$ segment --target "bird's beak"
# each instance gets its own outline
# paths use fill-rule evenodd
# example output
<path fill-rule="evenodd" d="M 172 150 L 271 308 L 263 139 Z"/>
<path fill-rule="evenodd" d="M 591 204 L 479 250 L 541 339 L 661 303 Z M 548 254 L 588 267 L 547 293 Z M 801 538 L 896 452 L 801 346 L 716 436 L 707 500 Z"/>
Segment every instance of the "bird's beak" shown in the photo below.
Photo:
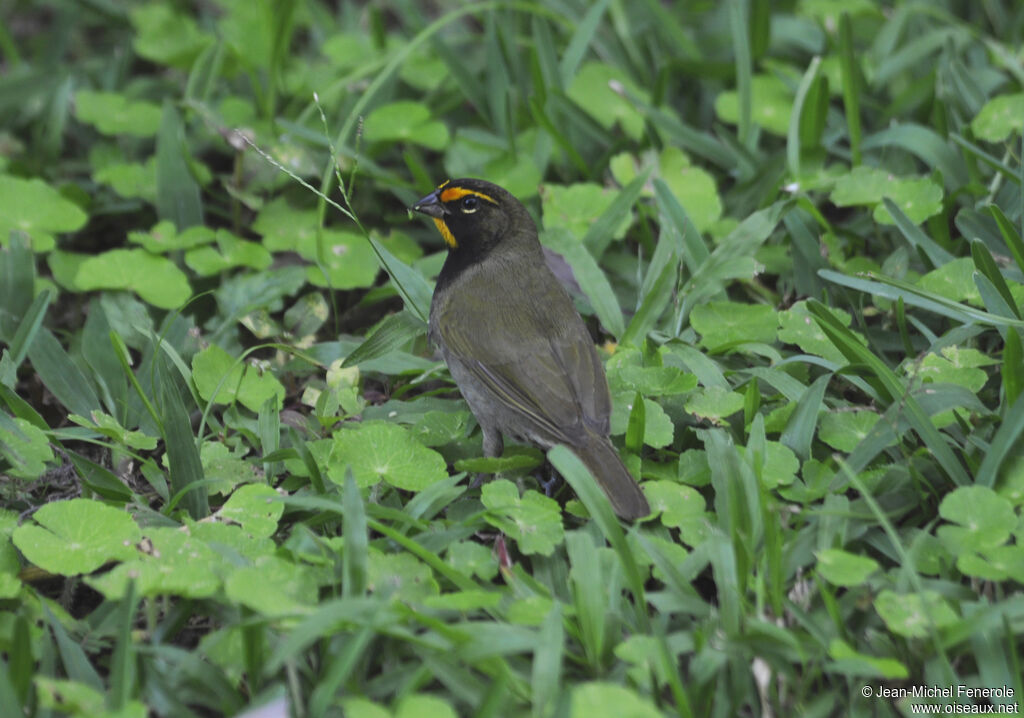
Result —
<path fill-rule="evenodd" d="M 432 217 L 436 219 L 440 219 L 451 213 L 440 199 L 440 189 L 438 189 L 415 203 L 411 208 L 412 210 Z"/>

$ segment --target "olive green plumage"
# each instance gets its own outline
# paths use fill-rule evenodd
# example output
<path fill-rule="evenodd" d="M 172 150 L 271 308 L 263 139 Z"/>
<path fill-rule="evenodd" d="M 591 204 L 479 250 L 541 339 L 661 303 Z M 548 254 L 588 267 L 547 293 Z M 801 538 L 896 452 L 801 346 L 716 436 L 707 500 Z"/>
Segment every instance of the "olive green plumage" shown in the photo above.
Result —
<path fill-rule="evenodd" d="M 609 441 L 610 398 L 604 371 L 591 337 L 565 290 L 547 267 L 534 222 L 523 205 L 506 190 L 477 178 L 447 181 L 412 208 L 433 218 L 450 249 L 434 292 L 429 321 L 431 339 L 439 347 L 453 377 L 483 430 L 485 456 L 499 456 L 503 449 L 503 434 L 547 448 L 560 443 L 573 450 L 595 477 L 620 517 L 633 520 L 651 513 L 645 497 Z"/>

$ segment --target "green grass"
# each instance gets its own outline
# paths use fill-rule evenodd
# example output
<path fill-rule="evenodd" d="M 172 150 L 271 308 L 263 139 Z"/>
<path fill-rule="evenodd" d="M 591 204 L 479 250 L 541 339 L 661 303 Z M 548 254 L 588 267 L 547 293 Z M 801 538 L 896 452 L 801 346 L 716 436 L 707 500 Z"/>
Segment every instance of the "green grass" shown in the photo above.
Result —
<path fill-rule="evenodd" d="M 0 8 L 0 715 L 142 718 L 237 715 L 257 705 L 300 718 L 910 715 L 914 703 L 1013 709 L 1024 694 L 1024 240 L 1024 9 L 1019 3 L 625 2 L 340 3 L 300 2 L 126 3 L 11 0 Z M 512 446 L 501 460 L 481 458 L 480 431 L 425 336 L 431 286 L 445 255 L 439 235 L 405 208 L 446 177 L 486 177 L 520 196 L 538 221 L 542 242 L 568 261 L 580 290 L 574 296 L 604 354 L 613 400 L 612 437 L 656 509 L 647 521 L 623 525 L 573 454 Z M 913 698 L 913 687 L 952 688 L 952 697 Z M 480 488 L 470 486 L 478 471 L 501 474 Z M 1001 692 L 965 698 L 958 686 Z"/>

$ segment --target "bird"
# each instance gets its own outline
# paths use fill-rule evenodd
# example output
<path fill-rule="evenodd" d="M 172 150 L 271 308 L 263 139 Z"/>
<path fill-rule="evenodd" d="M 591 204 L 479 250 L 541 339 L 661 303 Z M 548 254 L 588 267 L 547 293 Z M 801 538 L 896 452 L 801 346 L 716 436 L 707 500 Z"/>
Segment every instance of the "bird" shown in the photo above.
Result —
<path fill-rule="evenodd" d="M 547 449 L 559 444 L 568 447 L 591 472 L 619 517 L 632 521 L 652 513 L 642 489 L 624 465 L 609 437 L 611 402 L 605 372 L 593 340 L 568 294 L 547 266 L 534 221 L 523 204 L 507 190 L 480 178 L 449 179 L 409 208 L 432 218 L 449 251 L 435 285 L 429 314 L 428 337 L 439 350 L 455 382 L 482 430 L 484 456 L 495 457 L 502 455 L 505 437 Z"/>

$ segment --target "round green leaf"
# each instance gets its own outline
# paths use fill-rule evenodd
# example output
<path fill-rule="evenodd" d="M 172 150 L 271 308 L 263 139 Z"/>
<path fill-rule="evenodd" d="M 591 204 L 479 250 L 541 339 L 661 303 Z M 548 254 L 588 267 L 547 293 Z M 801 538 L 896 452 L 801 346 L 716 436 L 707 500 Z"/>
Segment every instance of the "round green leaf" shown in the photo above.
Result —
<path fill-rule="evenodd" d="M 743 395 L 719 386 L 714 386 L 697 391 L 688 399 L 685 405 L 686 411 L 701 419 L 707 420 L 715 424 L 723 424 L 726 417 L 730 416 L 743 408 L 745 399 Z"/>
<path fill-rule="evenodd" d="M 396 424 L 380 421 L 372 421 L 347 426 L 334 434 L 327 460 L 327 475 L 334 483 L 344 484 L 347 467 L 351 467 L 356 483 L 361 486 L 372 486 L 382 480 L 397 488 L 412 491 L 419 491 L 448 476 L 445 460 L 437 452 L 422 445 L 404 428 Z"/>
<path fill-rule="evenodd" d="M 978 114 L 971 122 L 971 128 L 977 138 L 990 142 L 1003 142 L 1013 133 L 1021 133 L 1021 119 L 1024 115 L 1024 93 L 1001 95 L 991 99 L 982 107 Z"/>
<path fill-rule="evenodd" d="M 278 494 L 273 488 L 265 484 L 249 484 L 242 486 L 234 492 L 215 515 L 222 520 L 230 521 L 241 525 L 245 531 L 255 536 L 269 537 L 277 530 L 278 522 L 284 511 L 284 504 L 278 500 Z"/>
<path fill-rule="evenodd" d="M 818 438 L 833 448 L 845 452 L 851 452 L 868 434 L 880 418 L 878 414 L 869 410 L 861 411 L 843 411 L 826 413 L 821 419 L 818 431 Z"/>
<path fill-rule="evenodd" d="M 257 559 L 254 564 L 234 571 L 225 581 L 225 592 L 229 600 L 245 606 L 260 614 L 271 616 L 306 613 L 314 609 L 317 601 L 317 583 L 311 571 L 305 567 L 276 556 L 264 556 Z"/>
<path fill-rule="evenodd" d="M 154 255 L 142 249 L 115 249 L 93 256 L 75 258 L 76 267 L 69 288 L 84 291 L 100 289 L 122 289 L 134 291 L 142 299 L 153 306 L 163 309 L 171 309 L 179 307 L 191 297 L 192 292 L 186 276 L 173 262 L 165 257 Z"/>
<path fill-rule="evenodd" d="M 610 129 L 617 123 L 630 138 L 638 139 L 642 136 L 644 128 L 644 116 L 632 100 L 617 92 L 617 88 L 624 88 L 628 93 L 644 102 L 649 102 L 649 94 L 635 85 L 619 68 L 612 65 L 592 61 L 584 64 L 572 80 L 567 93 L 574 102 L 604 127 Z"/>
<path fill-rule="evenodd" d="M 484 519 L 514 539 L 523 553 L 550 556 L 556 546 L 562 542 L 564 533 L 560 507 L 556 501 L 533 490 L 528 490 L 520 497 L 518 488 L 511 482 L 503 479 L 489 482 L 482 488 L 481 501 L 489 510 Z"/>
<path fill-rule="evenodd" d="M 778 136 L 785 137 L 788 131 L 793 102 L 793 94 L 787 87 L 783 81 L 774 75 L 755 75 L 751 80 L 751 115 L 754 122 L 769 132 Z M 739 123 L 739 97 L 736 91 L 721 92 L 716 98 L 714 105 L 716 115 L 722 120 L 734 125 Z"/>
<path fill-rule="evenodd" d="M 14 530 L 12 538 L 14 543 L 30 562 L 50 572 L 69 576 L 93 572 L 108 561 L 133 559 L 136 553 L 135 545 L 142 538 L 139 528 L 127 512 L 93 500 L 83 499 L 64 500 L 43 505 L 33 516 L 36 524 L 25 524 Z"/>
<path fill-rule="evenodd" d="M 364 124 L 364 138 L 370 142 L 412 142 L 436 150 L 443 150 L 449 140 L 448 128 L 441 122 L 431 119 L 429 110 L 424 104 L 413 101 L 400 101 L 376 108 L 366 118 Z"/>
<path fill-rule="evenodd" d="M 55 241 L 52 233 L 76 231 L 86 224 L 88 217 L 78 205 L 66 199 L 55 189 L 39 179 L 27 180 L 0 174 L 0 246 L 5 246 L 11 231 L 23 231 L 31 237 L 33 251 L 44 252 L 53 249 Z"/>
<path fill-rule="evenodd" d="M 173 595 L 194 598 L 210 597 L 219 589 L 221 582 L 218 572 L 224 560 L 201 540 L 180 530 L 167 527 L 155 527 L 147 530 L 144 540 L 140 542 L 134 560 L 119 565 L 109 572 L 89 579 L 88 583 L 111 600 L 124 598 L 129 581 L 134 581 L 136 590 L 140 596 Z"/>
<path fill-rule="evenodd" d="M 1017 524 L 1017 518 L 1011 503 L 986 486 L 961 486 L 945 496 L 939 506 L 939 513 L 942 518 L 957 525 L 942 525 L 936 533 L 954 556 L 966 551 L 994 548 L 1005 543 Z"/>
<path fill-rule="evenodd" d="M 3 472 L 22 479 L 36 479 L 46 470 L 46 464 L 55 459 L 46 434 L 35 425 L 24 419 L 16 417 L 11 424 L 7 421 L 0 421 L 0 455 L 11 464 Z M 8 417 L 0 415 L 0 420 Z"/>
<path fill-rule="evenodd" d="M 75 96 L 75 115 L 80 121 L 95 126 L 101 133 L 109 135 L 130 135 L 138 137 L 151 137 L 155 135 L 160 125 L 162 113 L 161 107 L 154 103 L 131 100 L 118 93 L 81 90 Z"/>
<path fill-rule="evenodd" d="M 385 553 L 371 549 L 368 554 L 367 569 L 367 585 L 370 590 L 380 595 L 397 601 L 418 602 L 439 594 L 440 588 L 430 568 L 409 553 Z"/>
<path fill-rule="evenodd" d="M 855 554 L 839 549 L 827 549 L 816 553 L 817 561 L 817 570 L 826 580 L 835 585 L 847 587 L 860 585 L 865 582 L 870 575 L 879 569 L 878 563 L 873 559 Z"/>
<path fill-rule="evenodd" d="M 193 379 L 201 397 L 205 400 L 223 404 L 229 404 L 237 401 L 256 413 L 267 399 L 277 396 L 277 409 L 282 407 L 285 391 L 283 386 L 270 371 L 261 372 L 254 367 L 238 362 L 219 346 L 211 344 L 208 348 L 196 354 L 192 361 Z"/>
<path fill-rule="evenodd" d="M 941 595 L 934 591 L 926 591 L 922 593 L 898 594 L 886 588 L 879 594 L 874 603 L 875 608 L 891 632 L 909 638 L 925 638 L 929 633 L 931 624 L 936 630 L 951 625 L 958 620 L 957 615 Z"/>
<path fill-rule="evenodd" d="M 702 335 L 701 344 L 709 348 L 740 343 L 771 343 L 775 341 L 777 321 L 775 310 L 771 306 L 760 304 L 751 304 L 723 301 L 716 301 L 695 306 L 690 316 L 690 322 L 693 329 Z"/>
<path fill-rule="evenodd" d="M 572 691 L 570 718 L 661 718 L 662 714 L 651 702 L 641 697 L 631 689 L 618 684 L 602 682 L 590 682 L 577 685 Z"/>
<path fill-rule="evenodd" d="M 595 221 L 610 206 L 617 196 L 616 191 L 594 183 L 579 183 L 570 185 L 545 185 L 541 194 L 544 230 L 549 231 L 566 228 L 576 239 L 582 239 Z M 628 212 L 611 234 L 616 239 L 622 238 L 632 221 L 632 216 Z"/>

